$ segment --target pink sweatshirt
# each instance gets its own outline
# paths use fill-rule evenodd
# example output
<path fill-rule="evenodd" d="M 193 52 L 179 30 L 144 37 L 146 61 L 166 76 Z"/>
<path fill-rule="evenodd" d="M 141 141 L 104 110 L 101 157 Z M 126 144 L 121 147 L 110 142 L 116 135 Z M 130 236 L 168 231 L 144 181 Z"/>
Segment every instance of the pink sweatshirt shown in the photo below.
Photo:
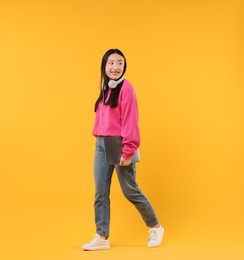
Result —
<path fill-rule="evenodd" d="M 132 157 L 138 148 L 140 144 L 140 136 L 138 122 L 138 109 L 136 96 L 132 85 L 126 80 L 124 80 L 119 96 L 118 101 L 118 105 L 116 108 L 112 108 L 108 105 L 104 105 L 101 101 L 99 104 L 96 113 L 94 126 L 92 134 L 95 136 L 123 136 L 123 151 L 122 157 L 128 160 Z M 109 89 L 107 100 L 111 92 L 111 89 Z"/>

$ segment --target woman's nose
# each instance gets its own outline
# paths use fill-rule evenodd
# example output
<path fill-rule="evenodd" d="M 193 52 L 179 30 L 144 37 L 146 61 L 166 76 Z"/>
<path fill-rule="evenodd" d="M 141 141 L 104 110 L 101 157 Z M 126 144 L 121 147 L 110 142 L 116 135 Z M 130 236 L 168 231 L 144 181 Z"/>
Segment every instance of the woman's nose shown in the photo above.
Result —
<path fill-rule="evenodd" d="M 118 70 L 118 65 L 114 64 L 112 68 L 115 70 Z"/>
<path fill-rule="evenodd" d="M 119 68 L 119 64 L 115 63 L 114 63 L 112 67 L 114 70 L 118 70 Z"/>

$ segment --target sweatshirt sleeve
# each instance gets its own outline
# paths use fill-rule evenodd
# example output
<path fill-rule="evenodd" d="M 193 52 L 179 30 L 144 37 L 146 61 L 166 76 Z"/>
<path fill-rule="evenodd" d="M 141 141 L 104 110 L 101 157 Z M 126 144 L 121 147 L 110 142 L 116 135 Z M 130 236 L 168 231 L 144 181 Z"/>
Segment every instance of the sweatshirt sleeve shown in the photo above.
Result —
<path fill-rule="evenodd" d="M 121 133 L 123 140 L 123 146 L 122 153 L 123 151 L 122 157 L 125 159 L 130 160 L 131 158 L 139 147 L 140 143 L 140 135 L 138 121 L 138 108 L 137 101 L 134 89 L 133 88 L 130 84 L 127 84 L 126 87 L 121 90 L 121 99 L 120 103 L 121 107 Z"/>

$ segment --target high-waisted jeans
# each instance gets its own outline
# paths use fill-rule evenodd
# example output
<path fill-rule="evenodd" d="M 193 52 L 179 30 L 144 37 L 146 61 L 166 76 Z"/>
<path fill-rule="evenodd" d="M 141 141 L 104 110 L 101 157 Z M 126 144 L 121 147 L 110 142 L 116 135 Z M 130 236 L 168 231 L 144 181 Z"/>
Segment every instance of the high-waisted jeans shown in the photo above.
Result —
<path fill-rule="evenodd" d="M 122 190 L 125 197 L 134 205 L 141 215 L 145 223 L 149 227 L 154 227 L 158 222 L 156 215 L 149 201 L 148 200 L 138 187 L 136 180 L 136 167 L 134 163 L 132 163 L 128 166 L 110 165 L 106 164 L 106 157 L 104 145 L 104 137 L 97 137 L 96 142 L 96 146 L 94 164 L 94 175 L 96 192 L 95 193 L 95 200 L 94 204 L 95 214 L 96 230 L 97 234 L 105 236 L 109 236 L 110 216 L 110 190 L 112 175 L 115 167 L 117 173 L 118 179 Z"/>

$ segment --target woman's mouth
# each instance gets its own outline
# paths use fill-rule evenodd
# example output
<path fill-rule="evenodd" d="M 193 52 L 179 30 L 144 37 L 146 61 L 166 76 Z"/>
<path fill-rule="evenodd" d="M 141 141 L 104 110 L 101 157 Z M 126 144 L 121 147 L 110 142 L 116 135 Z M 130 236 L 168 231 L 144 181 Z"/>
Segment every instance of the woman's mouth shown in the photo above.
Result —
<path fill-rule="evenodd" d="M 120 72 L 118 71 L 112 71 L 109 73 L 115 77 L 119 76 L 120 74 Z"/>
<path fill-rule="evenodd" d="M 111 71 L 112 74 L 119 74 L 119 71 Z"/>

